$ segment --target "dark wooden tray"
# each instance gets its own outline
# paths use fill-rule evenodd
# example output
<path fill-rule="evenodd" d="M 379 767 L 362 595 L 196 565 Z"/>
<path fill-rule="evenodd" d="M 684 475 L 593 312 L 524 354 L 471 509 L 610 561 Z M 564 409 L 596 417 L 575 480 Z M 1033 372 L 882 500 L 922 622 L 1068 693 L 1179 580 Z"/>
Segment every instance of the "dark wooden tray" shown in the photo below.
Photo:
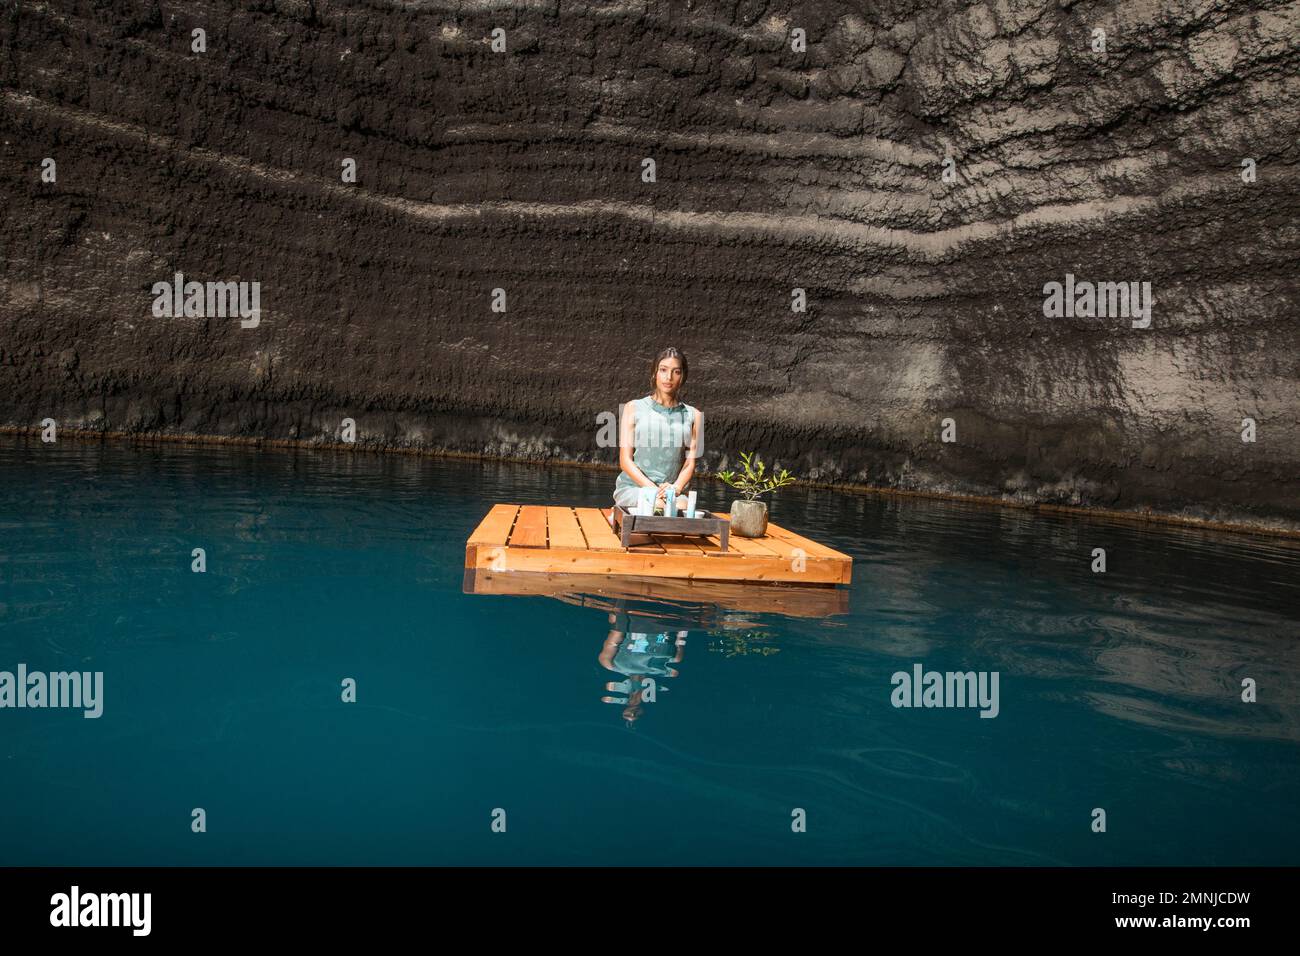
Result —
<path fill-rule="evenodd" d="M 634 515 L 621 506 L 615 505 L 612 511 L 615 532 L 619 534 L 622 546 L 628 549 L 632 534 L 667 534 L 715 536 L 719 538 L 721 552 L 728 551 L 730 522 L 707 511 L 697 511 L 695 518 Z"/>

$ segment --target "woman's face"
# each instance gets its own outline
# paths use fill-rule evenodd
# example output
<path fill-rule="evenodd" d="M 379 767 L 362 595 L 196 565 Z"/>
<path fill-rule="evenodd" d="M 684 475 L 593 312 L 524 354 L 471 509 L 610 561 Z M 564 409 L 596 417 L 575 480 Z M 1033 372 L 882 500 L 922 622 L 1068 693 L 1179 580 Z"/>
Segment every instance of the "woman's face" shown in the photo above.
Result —
<path fill-rule="evenodd" d="M 660 392 L 667 396 L 674 396 L 682 381 L 682 372 L 680 360 L 675 357 L 669 357 L 660 361 L 656 371 L 656 382 Z"/>

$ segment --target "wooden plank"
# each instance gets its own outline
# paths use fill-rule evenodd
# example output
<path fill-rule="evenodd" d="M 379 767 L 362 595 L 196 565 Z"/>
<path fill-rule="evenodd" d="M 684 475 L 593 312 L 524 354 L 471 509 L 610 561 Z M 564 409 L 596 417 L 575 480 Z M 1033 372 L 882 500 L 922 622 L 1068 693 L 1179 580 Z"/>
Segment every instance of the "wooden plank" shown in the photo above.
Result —
<path fill-rule="evenodd" d="M 466 545 L 465 568 L 473 568 L 479 563 L 478 558 L 480 553 L 486 554 L 499 564 L 499 560 L 504 554 L 504 548 L 520 506 L 509 504 L 497 504 L 490 509 L 488 514 L 470 536 Z"/>
<path fill-rule="evenodd" d="M 823 563 L 840 569 L 841 575 L 838 583 L 847 584 L 851 581 L 852 563 L 851 557 L 810 539 L 773 524 L 769 523 L 767 536 L 764 541 L 791 549 L 789 558 L 794 566 L 801 566 L 806 570 L 808 566 Z"/>
<path fill-rule="evenodd" d="M 767 522 L 767 535 L 762 538 L 763 544 L 781 553 L 782 557 L 794 568 L 802 568 L 801 574 L 814 564 L 840 569 L 839 584 L 848 584 L 853 572 L 853 558 L 801 535 L 795 535 L 779 525 Z"/>
<path fill-rule="evenodd" d="M 786 542 L 795 547 L 802 548 L 809 557 L 822 557 L 843 560 L 851 560 L 851 556 L 825 545 L 776 525 L 769 523 L 768 535 Z"/>
<path fill-rule="evenodd" d="M 597 551 L 615 551 L 620 552 L 624 550 L 618 537 L 611 528 L 607 517 L 601 510 L 594 508 L 574 508 L 575 516 L 586 538 L 588 550 Z"/>
<path fill-rule="evenodd" d="M 536 548 L 545 549 L 547 545 L 547 512 L 545 506 L 521 506 L 515 525 L 508 542 L 509 548 Z"/>
<path fill-rule="evenodd" d="M 805 569 L 799 572 L 793 570 L 790 563 L 774 555 L 746 557 L 736 560 L 702 554 L 698 557 L 676 554 L 653 553 L 649 550 L 624 552 L 599 552 L 590 550 L 523 548 L 508 547 L 505 554 L 504 570 L 580 574 L 636 575 L 688 579 L 817 584 L 841 584 L 844 572 L 843 564 L 822 560 L 809 560 Z M 487 556 L 481 549 L 476 560 L 476 568 L 491 569 Z"/>
<path fill-rule="evenodd" d="M 519 505 L 495 504 L 470 536 L 466 545 L 506 545 L 510 530 L 519 509 Z"/>
<path fill-rule="evenodd" d="M 763 544 L 777 552 L 789 563 L 792 569 L 799 568 L 798 574 L 808 573 L 809 568 L 815 565 L 822 567 L 816 572 L 819 578 L 826 574 L 839 573 L 835 583 L 848 584 L 851 579 L 852 561 L 851 557 L 769 522 L 766 535 L 761 540 Z"/>
<path fill-rule="evenodd" d="M 742 541 L 751 544 L 759 544 L 769 551 L 782 557 L 788 561 L 796 559 L 795 548 L 802 549 L 804 558 L 807 562 L 826 561 L 838 564 L 843 564 L 845 569 L 840 583 L 848 583 L 851 577 L 851 557 L 836 550 L 783 528 L 769 521 L 766 534 L 762 539 L 743 539 L 733 533 L 730 539 L 732 546 L 736 548 L 736 541 Z M 747 554 L 752 553 L 752 549 L 741 543 L 737 549 Z"/>
<path fill-rule="evenodd" d="M 677 535 L 652 534 L 650 537 L 661 546 L 664 552 L 670 554 L 681 554 L 695 556 L 699 556 L 705 553 L 691 536 Z"/>
<path fill-rule="evenodd" d="M 586 539 L 572 509 L 568 507 L 547 507 L 548 538 L 550 547 L 585 549 L 587 545 Z"/>
<path fill-rule="evenodd" d="M 720 540 L 714 536 L 707 536 L 694 539 L 704 553 L 713 556 L 724 558 L 739 558 L 743 556 L 740 553 L 730 546 L 726 552 L 721 551 Z"/>
<path fill-rule="evenodd" d="M 729 537 L 728 547 L 744 556 L 773 557 L 781 557 L 776 551 L 763 544 L 760 539 L 746 538 L 733 533 Z"/>
<path fill-rule="evenodd" d="M 794 557 L 795 546 L 789 542 L 771 535 L 771 527 L 769 523 L 769 533 L 760 539 L 748 539 L 761 545 L 787 561 Z M 736 537 L 733 532 L 732 542 Z"/>

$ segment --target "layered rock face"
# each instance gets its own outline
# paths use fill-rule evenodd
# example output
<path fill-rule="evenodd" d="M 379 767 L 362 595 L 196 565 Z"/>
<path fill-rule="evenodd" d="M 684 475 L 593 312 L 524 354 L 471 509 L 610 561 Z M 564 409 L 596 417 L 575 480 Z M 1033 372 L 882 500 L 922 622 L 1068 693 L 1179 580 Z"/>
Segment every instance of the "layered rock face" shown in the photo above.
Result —
<path fill-rule="evenodd" d="M 706 412 L 706 466 L 754 449 L 803 477 L 1300 526 L 1300 168 L 1300 2 L 1245 0 L 742 2 L 23 2 L 0 11 L 0 254 L 0 424 L 117 430 L 337 441 L 345 417 L 355 420 L 358 441 L 517 456 L 614 462 L 599 440 L 599 415 L 648 392 L 653 356 L 674 344 L 691 359 L 686 399 Z M 156 315 L 156 282 L 258 282 L 260 318 Z M 1107 286 L 1089 309 L 1088 283 L 1137 283 L 1131 303 Z"/>

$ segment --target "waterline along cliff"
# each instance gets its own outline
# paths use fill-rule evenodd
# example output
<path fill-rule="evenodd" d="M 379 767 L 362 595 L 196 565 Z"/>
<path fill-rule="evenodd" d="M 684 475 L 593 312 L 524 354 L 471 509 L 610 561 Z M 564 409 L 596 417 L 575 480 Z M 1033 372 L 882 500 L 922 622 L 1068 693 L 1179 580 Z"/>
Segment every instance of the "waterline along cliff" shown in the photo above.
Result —
<path fill-rule="evenodd" d="M 1300 527 L 1300 2 L 993 0 L 989 2 L 379 2 L 17 2 L 0 10 L 0 426 L 338 441 L 351 426 L 360 445 L 412 446 L 524 458 L 614 462 L 597 438 L 601 413 L 648 392 L 650 359 L 669 343 L 691 358 L 685 399 L 706 411 L 708 469 L 752 448 L 805 478 Z"/>

